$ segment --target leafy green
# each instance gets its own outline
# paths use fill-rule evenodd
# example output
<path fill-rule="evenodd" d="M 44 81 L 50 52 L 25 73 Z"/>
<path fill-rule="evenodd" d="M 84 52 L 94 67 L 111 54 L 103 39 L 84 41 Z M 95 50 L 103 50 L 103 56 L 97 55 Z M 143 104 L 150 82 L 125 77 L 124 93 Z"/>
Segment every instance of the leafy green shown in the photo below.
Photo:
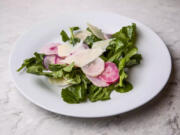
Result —
<path fill-rule="evenodd" d="M 77 67 L 74 66 L 74 63 L 69 64 L 71 65 L 62 65 L 52 64 L 49 66 L 49 70 L 53 72 L 50 72 L 48 73 L 49 77 L 59 79 L 63 78 L 69 81 L 68 82 L 68 83 L 75 84 L 79 84 L 81 82 L 81 78 L 80 76 L 82 73 L 81 69 Z"/>
<path fill-rule="evenodd" d="M 70 30 L 71 37 L 69 37 L 67 33 L 63 30 L 60 32 L 60 34 L 62 38 L 62 39 L 64 42 L 69 41 L 70 44 L 74 45 L 79 42 L 80 42 L 80 39 L 75 37 L 74 35 L 74 31 L 80 30 L 79 29 L 79 27 L 70 27 L 69 31 Z"/>
<path fill-rule="evenodd" d="M 74 62 L 69 65 L 63 68 L 64 71 L 67 72 L 71 72 L 74 66 Z"/>
<path fill-rule="evenodd" d="M 119 82 L 119 86 L 122 87 L 124 86 L 124 83 L 123 83 L 125 79 L 127 79 L 128 76 L 124 69 L 122 69 L 119 74 L 120 77 Z"/>
<path fill-rule="evenodd" d="M 135 54 L 135 55 L 131 57 L 129 61 L 126 63 L 126 67 L 129 68 L 134 66 L 140 64 L 140 63 L 142 59 L 142 58 L 141 54 Z"/>
<path fill-rule="evenodd" d="M 77 97 L 75 93 L 74 95 L 75 92 L 71 90 L 73 89 L 70 89 L 74 87 L 71 86 L 69 87 L 67 88 L 69 89 L 65 88 L 67 89 L 62 89 L 61 96 L 64 101 L 71 104 L 75 103 L 79 103 L 80 102 Z"/>
<path fill-rule="evenodd" d="M 135 23 L 131 23 L 133 24 L 128 26 L 122 27 L 122 29 L 121 30 L 113 34 L 112 37 L 120 40 L 126 44 L 128 46 L 134 45 L 136 40 L 136 24 Z"/>
<path fill-rule="evenodd" d="M 86 101 L 87 97 L 87 92 L 89 81 L 83 73 L 81 71 L 81 83 L 70 86 L 66 88 L 62 89 L 61 94 L 61 96 L 65 102 L 73 104 L 74 103 L 78 103 Z"/>
<path fill-rule="evenodd" d="M 115 63 L 118 64 L 120 59 L 124 53 L 124 52 L 126 48 L 126 47 L 122 41 L 118 39 L 113 39 L 110 43 L 110 44 L 106 49 L 106 50 L 101 57 L 104 57 L 105 62 L 106 61 L 110 61 Z"/>
<path fill-rule="evenodd" d="M 40 75 L 40 71 L 41 73 L 43 71 L 43 67 L 39 65 L 33 65 L 27 68 L 27 73 L 30 73 Z"/>
<path fill-rule="evenodd" d="M 49 70 L 52 71 L 57 71 L 61 70 L 67 66 L 66 64 L 61 65 L 59 64 L 50 64 L 48 67 Z"/>
<path fill-rule="evenodd" d="M 109 46 L 107 47 L 106 52 L 102 55 L 107 58 L 107 61 L 111 61 L 116 63 L 117 64 L 121 57 L 126 54 L 129 50 L 130 49 L 135 47 L 136 35 L 136 25 L 133 23 L 132 25 L 124 27 L 119 31 L 113 34 L 112 35 L 113 40 L 111 41 Z"/>
<path fill-rule="evenodd" d="M 80 42 L 80 39 L 75 37 L 74 36 L 74 31 L 79 30 L 79 27 L 71 27 L 70 30 L 71 35 L 70 40 L 69 42 L 74 45 L 79 42 Z"/>
<path fill-rule="evenodd" d="M 116 91 L 122 93 L 128 92 L 133 89 L 133 88 L 132 84 L 127 81 L 125 81 L 123 86 L 121 87 L 118 86 L 116 87 L 115 88 Z"/>
<path fill-rule="evenodd" d="M 91 35 L 86 37 L 86 39 L 84 41 L 85 45 L 86 44 L 91 48 L 94 42 L 95 42 L 103 40 L 99 38 L 95 35 L 93 33 L 88 26 L 87 31 L 88 31 L 92 34 Z"/>
<path fill-rule="evenodd" d="M 62 89 L 61 95 L 64 101 L 68 103 L 78 103 L 82 102 L 86 100 L 86 89 L 84 88 L 80 85 L 74 85 L 72 86 L 67 87 L 69 88 Z"/>
<path fill-rule="evenodd" d="M 34 57 L 27 59 L 25 59 L 23 63 L 19 69 L 17 70 L 18 72 L 22 70 L 24 68 L 29 68 L 28 72 L 36 73 L 43 70 L 44 68 L 43 64 L 43 60 L 45 55 L 43 54 L 42 54 L 35 52 L 34 55 Z"/>
<path fill-rule="evenodd" d="M 62 41 L 66 42 L 66 41 L 70 40 L 69 36 L 67 34 L 63 29 L 60 33 L 61 37 L 62 37 Z"/>
<path fill-rule="evenodd" d="M 93 102 L 100 100 L 106 100 L 110 99 L 110 95 L 112 91 L 114 88 L 114 86 L 112 85 L 109 86 L 104 88 L 103 87 L 99 87 L 92 85 L 91 86 L 90 84 L 88 97 L 92 103 Z"/>
<path fill-rule="evenodd" d="M 81 82 L 81 78 L 79 74 L 73 74 L 75 73 L 71 74 L 65 74 L 64 77 L 67 81 L 68 79 L 68 83 L 73 84 L 79 84 Z"/>
<path fill-rule="evenodd" d="M 74 27 L 70 27 L 70 31 L 72 31 L 72 32 L 80 29 L 80 28 L 76 26 Z"/>
<path fill-rule="evenodd" d="M 88 26 L 86 30 L 92 33 L 93 35 L 93 33 Z"/>
<path fill-rule="evenodd" d="M 119 70 L 120 74 L 119 72 L 120 75 L 119 84 L 120 87 L 123 87 L 124 84 L 123 83 L 125 79 L 127 79 L 128 76 L 126 72 L 125 71 L 125 67 L 127 62 L 129 62 L 130 58 L 136 54 L 137 52 L 137 48 L 131 48 L 126 54 L 120 61 L 118 65 Z"/>
<path fill-rule="evenodd" d="M 86 44 L 91 48 L 94 42 L 100 41 L 102 39 L 100 39 L 94 35 L 93 34 L 91 35 L 86 37 L 86 39 L 84 41 L 85 45 Z"/>
<path fill-rule="evenodd" d="M 27 73 L 29 73 L 44 76 L 56 79 L 60 79 L 64 78 L 68 80 L 69 82 L 70 83 L 75 84 L 79 84 L 81 81 L 80 73 L 83 71 L 79 70 L 81 69 L 74 66 L 74 63 L 69 64 L 71 65 L 66 65 L 52 64 L 48 66 L 49 71 L 46 70 L 43 65 L 43 60 L 45 55 L 44 54 L 34 53 L 35 57 L 30 58 L 25 60 L 24 61 L 20 68 L 17 70 L 18 72 L 24 68 L 25 68 Z"/>

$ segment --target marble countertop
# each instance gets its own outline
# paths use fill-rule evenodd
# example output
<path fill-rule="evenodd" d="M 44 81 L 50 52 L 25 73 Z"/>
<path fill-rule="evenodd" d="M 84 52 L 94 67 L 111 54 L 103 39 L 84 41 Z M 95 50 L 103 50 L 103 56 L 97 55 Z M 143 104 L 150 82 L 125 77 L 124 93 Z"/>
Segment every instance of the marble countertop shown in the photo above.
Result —
<path fill-rule="evenodd" d="M 0 80 L 0 135 L 78 135 L 145 135 L 180 135 L 180 74 L 180 47 L 180 0 L 102 0 L 17 0 L 19 1 L 11 0 L 1 0 L 0 3 Z M 40 21 L 44 21 L 53 16 L 70 11 L 90 11 L 92 10 L 109 11 L 118 13 L 138 20 L 152 28 L 165 42 L 169 49 L 172 56 L 173 64 L 173 69 L 171 78 L 165 89 L 154 99 L 149 103 L 131 112 L 125 114 L 112 117 L 96 119 L 85 119 L 68 117 L 55 114 L 44 110 L 36 106 L 21 96 L 14 84 L 9 77 L 8 62 L 9 55 L 17 39 L 34 24 Z"/>

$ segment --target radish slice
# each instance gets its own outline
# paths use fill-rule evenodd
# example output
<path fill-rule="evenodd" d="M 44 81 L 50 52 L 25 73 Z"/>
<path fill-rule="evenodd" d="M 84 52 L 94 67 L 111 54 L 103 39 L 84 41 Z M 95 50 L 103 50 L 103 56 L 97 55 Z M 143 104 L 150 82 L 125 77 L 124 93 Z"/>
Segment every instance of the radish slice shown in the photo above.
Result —
<path fill-rule="evenodd" d="M 87 65 L 83 67 L 82 66 L 82 71 L 87 75 L 93 77 L 95 77 L 101 74 L 104 70 L 104 62 L 101 58 L 97 58 L 97 59 Z"/>
<path fill-rule="evenodd" d="M 43 64 L 46 69 L 48 69 L 48 66 L 51 64 L 55 64 L 56 59 L 56 55 L 49 55 L 45 56 L 45 57 L 43 61 Z"/>
<path fill-rule="evenodd" d="M 99 76 L 99 78 L 107 83 L 111 84 L 118 81 L 119 79 L 119 71 L 117 67 L 114 63 L 110 62 L 106 62 L 105 65 L 105 69 L 103 73 Z"/>
<path fill-rule="evenodd" d="M 41 50 L 40 49 L 40 53 L 43 53 L 47 55 L 51 55 L 56 54 L 57 56 L 58 52 L 58 46 L 61 44 L 57 43 L 50 43 L 50 44 L 43 46 Z"/>
<path fill-rule="evenodd" d="M 112 38 L 112 34 L 106 34 L 104 35 L 106 39 L 111 39 Z"/>
<path fill-rule="evenodd" d="M 96 86 L 101 87 L 106 87 L 110 85 L 110 84 L 107 83 L 100 79 L 101 78 L 95 77 L 91 77 L 87 75 L 86 75 L 89 80 Z"/>
<path fill-rule="evenodd" d="M 64 59 L 56 55 L 55 62 L 55 64 L 66 64 L 61 61 Z"/>

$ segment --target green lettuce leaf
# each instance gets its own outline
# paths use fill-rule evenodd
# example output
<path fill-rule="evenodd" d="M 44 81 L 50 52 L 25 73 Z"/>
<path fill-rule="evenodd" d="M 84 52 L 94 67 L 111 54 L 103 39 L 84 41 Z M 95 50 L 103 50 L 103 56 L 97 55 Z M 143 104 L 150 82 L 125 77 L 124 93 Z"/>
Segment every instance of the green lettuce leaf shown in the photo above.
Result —
<path fill-rule="evenodd" d="M 96 36 L 92 34 L 91 36 L 87 36 L 85 40 L 84 41 L 85 45 L 86 44 L 91 48 L 94 42 L 96 42 L 102 40 L 96 37 Z"/>
<path fill-rule="evenodd" d="M 132 84 L 127 81 L 125 81 L 123 86 L 121 87 L 118 86 L 116 87 L 115 88 L 116 91 L 122 93 L 128 92 L 133 89 L 133 88 Z"/>
<path fill-rule="evenodd" d="M 66 42 L 66 41 L 70 40 L 70 39 L 67 33 L 63 30 L 60 32 L 61 38 L 62 36 L 62 41 Z"/>
<path fill-rule="evenodd" d="M 88 97 L 91 102 L 94 102 L 100 100 L 106 100 L 110 99 L 110 95 L 112 91 L 114 88 L 114 86 L 112 85 L 109 86 L 104 88 L 103 87 L 99 87 L 92 85 L 90 85 L 89 90 L 89 92 Z"/>
<path fill-rule="evenodd" d="M 113 34 L 112 37 L 120 40 L 126 44 L 127 46 L 134 45 L 136 40 L 136 25 L 134 22 L 133 24 L 128 26 L 122 27 L 123 28 L 119 31 Z"/>
<path fill-rule="evenodd" d="M 71 72 L 74 66 L 74 62 L 69 65 L 63 68 L 64 71 L 67 72 Z"/>
<path fill-rule="evenodd" d="M 22 70 L 24 68 L 28 68 L 32 66 L 33 66 L 30 70 L 29 68 L 29 72 L 34 72 L 35 73 L 43 70 L 44 68 L 43 64 L 43 60 L 45 55 L 43 54 L 42 54 L 35 52 L 34 55 L 34 57 L 27 59 L 25 59 L 23 63 L 19 69 L 17 70 L 18 72 Z"/>
<path fill-rule="evenodd" d="M 71 27 L 70 30 L 71 35 L 70 40 L 69 42 L 73 45 L 74 45 L 79 42 L 80 42 L 80 39 L 75 37 L 74 35 L 74 31 L 79 30 L 79 27 Z"/>
<path fill-rule="evenodd" d="M 83 102 L 87 100 L 87 96 L 88 94 L 87 92 L 89 81 L 83 73 L 81 71 L 81 83 L 70 86 L 66 88 L 62 89 L 61 94 L 61 96 L 65 102 L 72 104 L 77 103 Z"/>
<path fill-rule="evenodd" d="M 61 37 L 64 42 L 69 41 L 70 44 L 74 45 L 79 42 L 80 42 L 80 39 L 75 37 L 74 34 L 75 31 L 79 30 L 79 27 L 78 27 L 74 26 L 76 27 L 71 27 L 69 28 L 71 36 L 69 37 L 67 33 L 63 30 L 60 32 Z"/>
<path fill-rule="evenodd" d="M 130 59 L 126 64 L 126 68 L 129 68 L 134 66 L 140 64 L 141 60 L 142 60 L 142 58 L 141 54 L 135 54 L 135 55 L 130 58 Z"/>

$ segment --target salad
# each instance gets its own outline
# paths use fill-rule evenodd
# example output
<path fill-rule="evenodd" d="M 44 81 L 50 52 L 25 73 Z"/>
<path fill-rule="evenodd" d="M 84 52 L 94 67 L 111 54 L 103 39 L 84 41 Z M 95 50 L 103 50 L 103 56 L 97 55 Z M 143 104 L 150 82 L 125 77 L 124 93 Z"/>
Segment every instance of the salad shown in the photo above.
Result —
<path fill-rule="evenodd" d="M 110 96 L 113 90 L 114 91 L 121 93 L 127 92 L 133 89 L 133 85 L 127 80 L 128 76 L 128 70 L 134 66 L 139 64 L 142 58 L 141 54 L 138 54 L 138 50 L 136 46 L 136 24 L 132 22 L 132 25 L 125 26 L 115 33 L 111 34 L 107 34 L 102 32 L 102 30 L 90 24 L 87 24 L 87 30 L 82 30 L 78 27 L 69 27 L 70 32 L 69 36 L 63 29 L 60 33 L 63 43 L 51 43 L 42 47 L 39 52 L 35 52 L 33 57 L 24 60 L 21 66 L 17 71 L 19 72 L 23 69 L 28 73 L 47 77 L 50 83 L 49 85 L 53 84 L 55 85 L 64 86 L 61 91 L 61 96 L 64 101 L 68 103 L 80 103 L 89 100 L 93 102 L 101 100 L 106 100 L 110 99 Z"/>

